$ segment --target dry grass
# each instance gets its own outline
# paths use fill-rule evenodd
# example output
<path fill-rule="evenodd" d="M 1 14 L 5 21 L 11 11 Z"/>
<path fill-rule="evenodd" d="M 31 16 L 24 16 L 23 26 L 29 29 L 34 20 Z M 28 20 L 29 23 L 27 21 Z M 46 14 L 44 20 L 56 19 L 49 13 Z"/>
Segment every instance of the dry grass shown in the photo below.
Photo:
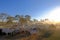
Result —
<path fill-rule="evenodd" d="M 50 37 L 48 38 L 42 38 L 41 35 L 35 34 L 33 34 L 29 36 L 21 38 L 20 37 L 17 39 L 13 39 L 13 36 L 12 39 L 8 39 L 11 40 L 60 40 L 60 30 L 56 29 L 55 33 Z M 17 23 L 8 24 L 0 22 L 0 26 L 1 25 L 5 27 L 11 27 L 9 26 L 13 25 Z M 38 33 L 40 34 L 44 34 L 44 32 L 42 33 Z M 17 35 L 16 37 L 18 37 Z M 44 29 L 44 31 L 45 31 L 45 30 Z"/>
<path fill-rule="evenodd" d="M 21 40 L 37 40 L 38 35 L 37 34 L 33 34 L 28 37 L 20 39 Z"/>

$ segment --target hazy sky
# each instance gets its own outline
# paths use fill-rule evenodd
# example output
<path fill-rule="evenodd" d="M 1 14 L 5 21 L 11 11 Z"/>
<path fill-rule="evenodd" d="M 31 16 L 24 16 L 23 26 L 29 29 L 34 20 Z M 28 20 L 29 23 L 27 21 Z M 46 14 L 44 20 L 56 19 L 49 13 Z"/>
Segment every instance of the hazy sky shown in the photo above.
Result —
<path fill-rule="evenodd" d="M 43 16 L 55 7 L 58 6 L 60 6 L 60 0 L 0 0 L 0 13 L 4 12 L 9 14 L 10 15 L 15 16 L 16 14 L 23 15 L 29 14 L 28 15 L 32 16 L 32 18 L 37 18 L 37 19 L 45 17 Z"/>

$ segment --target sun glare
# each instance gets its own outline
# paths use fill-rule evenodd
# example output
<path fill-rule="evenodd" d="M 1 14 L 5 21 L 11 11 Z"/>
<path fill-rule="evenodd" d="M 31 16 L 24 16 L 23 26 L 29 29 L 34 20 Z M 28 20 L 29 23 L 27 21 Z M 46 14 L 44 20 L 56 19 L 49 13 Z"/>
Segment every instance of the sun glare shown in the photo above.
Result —
<path fill-rule="evenodd" d="M 60 6 L 58 7 L 56 7 L 47 14 L 47 18 L 51 20 L 54 20 L 56 22 L 60 22 Z"/>

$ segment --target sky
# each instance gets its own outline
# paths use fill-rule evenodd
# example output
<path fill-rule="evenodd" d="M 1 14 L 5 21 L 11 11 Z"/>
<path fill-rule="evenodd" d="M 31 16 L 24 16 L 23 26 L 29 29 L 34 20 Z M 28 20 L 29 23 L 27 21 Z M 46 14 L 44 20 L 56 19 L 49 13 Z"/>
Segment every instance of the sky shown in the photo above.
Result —
<path fill-rule="evenodd" d="M 4 13 L 3 12 L 8 14 L 14 16 L 18 14 L 19 15 L 29 15 L 33 18 L 39 19 L 44 18 L 46 17 L 44 16 L 49 17 L 45 15 L 49 14 L 48 13 L 56 7 L 60 6 L 60 0 L 0 0 L 0 13 Z"/>

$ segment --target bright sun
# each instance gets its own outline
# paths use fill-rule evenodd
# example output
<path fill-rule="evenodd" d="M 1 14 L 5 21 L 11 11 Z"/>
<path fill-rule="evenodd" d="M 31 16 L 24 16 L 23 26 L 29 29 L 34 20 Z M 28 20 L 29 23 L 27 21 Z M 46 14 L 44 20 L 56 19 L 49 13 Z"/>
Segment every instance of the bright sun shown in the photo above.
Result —
<path fill-rule="evenodd" d="M 60 22 L 60 6 L 58 7 L 56 7 L 47 14 L 47 18 L 51 20 L 54 20 L 56 22 Z"/>

